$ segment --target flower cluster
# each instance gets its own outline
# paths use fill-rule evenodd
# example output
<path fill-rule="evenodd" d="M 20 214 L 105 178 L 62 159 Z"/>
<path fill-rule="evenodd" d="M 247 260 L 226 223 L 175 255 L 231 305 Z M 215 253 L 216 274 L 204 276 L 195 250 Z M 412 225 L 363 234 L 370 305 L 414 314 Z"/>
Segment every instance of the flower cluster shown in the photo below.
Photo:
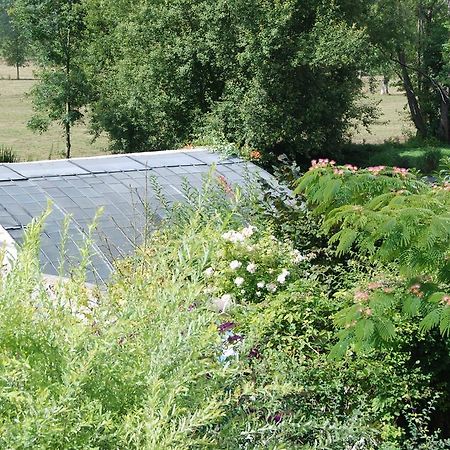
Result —
<path fill-rule="evenodd" d="M 352 172 L 356 172 L 358 169 L 358 167 L 354 165 L 349 164 L 345 164 L 343 167 L 349 171 Z"/>
<path fill-rule="evenodd" d="M 218 331 L 221 337 L 221 353 L 219 357 L 219 361 L 226 367 L 228 367 L 232 361 L 234 359 L 238 357 L 238 346 L 243 339 L 243 336 L 236 334 L 232 331 L 235 327 L 235 323 L 230 321 L 221 323 L 218 327 Z"/>
<path fill-rule="evenodd" d="M 319 168 L 324 168 L 329 166 L 333 166 L 337 163 L 333 160 L 326 159 L 320 159 L 311 161 L 311 166 L 309 170 L 311 170 Z"/>
<path fill-rule="evenodd" d="M 255 160 L 259 160 L 261 157 L 261 152 L 257 150 L 254 150 L 250 152 L 250 158 Z"/>
<path fill-rule="evenodd" d="M 393 167 L 393 174 L 399 175 L 403 177 L 407 176 L 409 172 L 408 169 L 396 167 Z"/>
<path fill-rule="evenodd" d="M 246 238 L 252 237 L 253 233 L 258 229 L 255 227 L 250 225 L 250 226 L 243 228 L 240 232 L 233 230 L 231 230 L 223 234 L 222 237 L 225 240 L 233 243 L 244 242 Z"/>
<path fill-rule="evenodd" d="M 420 298 L 421 298 L 425 295 L 424 294 L 421 290 L 421 285 L 419 284 L 415 284 L 410 287 L 410 292 Z"/>
<path fill-rule="evenodd" d="M 311 259 L 311 255 L 303 255 L 300 251 L 293 249 L 290 243 L 279 241 L 267 231 L 259 231 L 254 225 L 249 225 L 237 230 L 232 229 L 222 234 L 219 243 L 219 247 L 215 253 L 217 257 L 217 261 L 210 261 L 210 266 L 204 270 L 204 275 L 207 285 L 205 291 L 212 300 L 214 308 L 217 312 L 224 313 L 235 303 L 261 301 L 266 295 L 275 293 L 286 288 L 290 281 L 295 279 L 295 275 Z"/>
<path fill-rule="evenodd" d="M 376 166 L 368 167 L 366 170 L 374 175 L 378 175 L 381 172 L 386 169 L 386 166 L 378 165 L 380 166 Z"/>

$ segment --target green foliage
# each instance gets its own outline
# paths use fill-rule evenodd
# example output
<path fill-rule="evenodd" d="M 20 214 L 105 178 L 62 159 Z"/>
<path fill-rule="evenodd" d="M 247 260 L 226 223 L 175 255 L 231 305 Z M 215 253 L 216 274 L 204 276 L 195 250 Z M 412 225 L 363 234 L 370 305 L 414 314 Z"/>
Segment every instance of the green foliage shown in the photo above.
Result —
<path fill-rule="evenodd" d="M 83 118 L 83 107 L 87 104 L 91 94 L 83 67 L 85 16 L 84 7 L 82 1 L 16 0 L 14 7 L 14 18 L 26 30 L 32 42 L 36 52 L 36 60 L 41 69 L 37 73 L 39 81 L 32 89 L 31 94 L 35 115 L 28 123 L 29 127 L 40 132 L 46 131 L 50 123 L 55 121 L 60 123 L 64 131 L 66 140 L 66 157 L 70 158 L 71 146 L 71 126 Z"/>
<path fill-rule="evenodd" d="M 397 74 L 407 95 L 410 114 L 418 135 L 422 138 L 437 138 L 449 143 L 448 127 L 449 119 L 447 107 L 449 101 L 448 92 L 448 66 L 447 61 L 449 8 L 446 0 L 378 0 L 372 2 L 367 18 L 368 32 L 381 61 Z"/>
<path fill-rule="evenodd" d="M 367 112 L 354 103 L 360 87 L 357 69 L 366 47 L 365 29 L 355 25 L 364 14 L 364 2 L 338 2 L 332 7 L 325 7 L 321 1 L 303 2 L 219 1 L 203 0 L 199 2 L 181 1 L 169 5 L 158 2 L 144 2 L 136 6 L 127 1 L 111 4 L 92 0 L 87 3 L 87 25 L 91 39 L 87 57 L 89 74 L 97 95 L 93 107 L 95 128 L 108 131 L 116 151 L 134 151 L 167 148 L 199 138 L 215 144 L 223 142 L 277 152 L 283 149 L 299 156 L 326 146 L 332 147 L 343 139 L 349 119 L 362 117 Z"/>
<path fill-rule="evenodd" d="M 117 263 L 117 271 L 107 290 L 94 293 L 84 287 L 83 272 L 89 263 L 89 235 L 81 253 L 83 262 L 72 279 L 45 290 L 38 267 L 39 235 L 43 222 L 34 222 L 29 228 L 17 263 L 0 287 L 0 443 L 2 448 L 123 449 L 197 449 L 202 448 L 323 450 L 395 448 L 405 450 L 416 444 L 445 446 L 434 426 L 436 415 L 446 413 L 447 366 L 439 366 L 443 345 L 430 334 L 416 342 L 416 327 L 403 320 L 396 324 L 402 341 L 385 352 L 378 350 L 333 360 L 327 355 L 336 342 L 334 316 L 354 302 L 343 293 L 331 298 L 320 282 L 310 278 L 314 262 L 304 260 L 294 267 L 291 256 L 298 256 L 287 237 L 270 238 L 272 231 L 277 231 L 256 206 L 260 199 L 252 190 L 235 190 L 211 172 L 201 191 L 185 187 L 187 206 L 170 206 L 154 186 L 156 195 L 167 209 L 167 218 L 134 255 Z M 236 301 L 223 312 L 212 311 L 218 294 L 232 290 L 237 270 L 249 287 L 258 279 L 277 282 L 277 291 L 249 289 L 244 295 L 233 290 Z M 243 264 L 231 272 L 228 262 L 236 260 L 257 263 L 254 273 Z M 282 282 L 275 278 L 284 265 L 291 270 Z M 401 425 L 412 417 L 410 427 Z M 248 244 L 255 248 L 249 257 Z M 257 222 L 258 229 L 247 226 Z M 346 275 L 350 283 L 354 273 Z M 411 315 L 418 309 L 411 305 Z M 427 356 L 417 352 L 427 350 Z"/>
<path fill-rule="evenodd" d="M 17 156 L 11 147 L 0 145 L 0 162 L 7 163 L 11 163 L 19 161 Z"/>
<path fill-rule="evenodd" d="M 20 76 L 20 67 L 24 66 L 28 60 L 30 49 L 30 43 L 26 31 L 20 23 L 14 19 L 12 12 L 14 11 L 14 1 L 10 0 L 2 0 L 0 3 L 0 54 L 5 60 L 8 65 L 16 66 L 17 72 L 17 80 Z"/>
<path fill-rule="evenodd" d="M 323 230 L 328 234 L 330 244 L 334 244 L 336 253 L 343 255 L 353 249 L 369 256 L 374 260 L 388 265 L 389 269 L 409 280 L 392 287 L 385 285 L 383 280 L 373 288 L 355 294 L 355 304 L 344 309 L 337 315 L 336 322 L 342 329 L 339 343 L 335 349 L 336 355 L 342 355 L 349 345 L 356 345 L 355 349 L 363 350 L 395 339 L 395 317 L 402 313 L 412 317 L 422 313 L 421 330 L 428 331 L 437 326 L 443 336 L 448 336 L 450 329 L 448 293 L 450 281 L 449 250 L 450 246 L 450 198 L 447 184 L 435 185 L 424 183 L 402 169 L 395 168 L 391 169 L 380 166 L 358 171 L 352 166 L 334 167 L 332 162 L 319 160 L 299 182 L 297 190 L 303 192 L 316 213 L 323 215 Z M 410 292 L 403 292 L 402 285 L 410 286 Z"/>

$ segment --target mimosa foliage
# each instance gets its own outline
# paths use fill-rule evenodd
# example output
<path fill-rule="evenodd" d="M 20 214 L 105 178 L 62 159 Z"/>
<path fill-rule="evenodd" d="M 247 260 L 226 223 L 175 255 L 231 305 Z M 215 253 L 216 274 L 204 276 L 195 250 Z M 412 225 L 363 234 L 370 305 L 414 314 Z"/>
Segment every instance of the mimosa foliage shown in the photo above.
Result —
<path fill-rule="evenodd" d="M 337 255 L 343 255 L 352 250 L 373 261 L 388 266 L 401 281 L 392 286 L 381 285 L 355 294 L 355 305 L 340 311 L 335 322 L 344 329 L 340 334 L 339 352 L 344 351 L 351 342 L 358 348 L 363 348 L 395 339 L 395 315 L 422 316 L 421 329 L 426 332 L 437 326 L 444 337 L 450 335 L 450 298 L 448 294 L 450 281 L 450 197 L 449 186 L 446 181 L 434 184 L 422 180 L 416 175 L 399 168 L 374 167 L 363 170 L 350 166 L 336 167 L 332 161 L 320 160 L 299 180 L 296 192 L 304 194 L 307 203 L 322 220 L 321 225 Z"/>

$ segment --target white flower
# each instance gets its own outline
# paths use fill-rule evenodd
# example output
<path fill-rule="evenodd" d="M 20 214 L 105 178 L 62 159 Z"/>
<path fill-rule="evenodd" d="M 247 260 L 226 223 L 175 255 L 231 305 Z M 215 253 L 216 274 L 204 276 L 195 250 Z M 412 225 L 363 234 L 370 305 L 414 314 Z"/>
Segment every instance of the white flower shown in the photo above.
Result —
<path fill-rule="evenodd" d="M 242 242 L 245 240 L 245 236 L 242 234 L 233 230 L 231 230 L 227 232 L 223 234 L 222 233 L 222 238 L 233 243 Z"/>
<path fill-rule="evenodd" d="M 229 265 L 232 270 L 235 270 L 241 267 L 242 265 L 242 263 L 240 261 L 234 260 L 230 262 L 230 265 Z"/>
<path fill-rule="evenodd" d="M 261 292 L 260 291 L 256 291 L 256 295 L 257 297 L 261 297 Z"/>
<path fill-rule="evenodd" d="M 277 279 L 278 283 L 283 284 L 285 283 L 285 276 L 281 274 L 277 277 Z"/>
<path fill-rule="evenodd" d="M 309 258 L 305 256 L 301 254 L 302 253 L 298 250 L 296 249 L 292 251 L 293 260 L 292 258 L 293 263 L 297 264 L 303 261 L 308 259 Z"/>
<path fill-rule="evenodd" d="M 215 298 L 212 303 L 213 303 L 213 308 L 218 312 L 222 313 L 229 309 L 232 303 L 232 298 L 230 294 L 224 294 L 219 298 Z"/>
<path fill-rule="evenodd" d="M 204 272 L 207 277 L 209 277 L 213 275 L 214 271 L 215 270 L 211 267 L 208 267 Z"/>
<path fill-rule="evenodd" d="M 251 226 L 246 227 L 241 230 L 241 234 L 245 237 L 249 237 L 253 235 L 254 231 L 258 230 L 257 229 L 255 226 Z"/>
<path fill-rule="evenodd" d="M 237 277 L 234 281 L 235 284 L 237 284 L 235 285 L 239 287 L 240 286 L 244 283 L 244 279 L 241 277 Z"/>
<path fill-rule="evenodd" d="M 286 280 L 286 277 L 290 275 L 290 272 L 286 269 L 282 269 L 282 270 L 281 274 L 277 277 L 277 281 L 281 284 L 284 284 Z"/>
<path fill-rule="evenodd" d="M 246 268 L 246 270 L 250 273 L 254 274 L 255 273 L 257 268 L 256 264 L 252 263 L 249 263 Z"/>
<path fill-rule="evenodd" d="M 260 288 L 264 288 L 265 284 L 265 282 L 263 281 L 261 281 L 257 283 L 257 287 Z"/>
<path fill-rule="evenodd" d="M 268 283 L 266 287 L 269 292 L 273 293 L 277 290 L 277 286 L 275 284 L 271 283 Z"/>
<path fill-rule="evenodd" d="M 237 355 L 236 354 L 236 353 L 232 347 L 228 347 L 223 351 L 222 356 L 224 358 L 226 358 Z"/>

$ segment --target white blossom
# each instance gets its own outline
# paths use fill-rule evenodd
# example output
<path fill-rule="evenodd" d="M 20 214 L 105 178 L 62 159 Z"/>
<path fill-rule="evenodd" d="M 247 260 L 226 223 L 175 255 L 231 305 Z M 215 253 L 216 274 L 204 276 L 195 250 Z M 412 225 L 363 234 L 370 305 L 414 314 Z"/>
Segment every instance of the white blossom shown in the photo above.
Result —
<path fill-rule="evenodd" d="M 243 284 L 245 280 L 241 277 L 237 277 L 234 281 L 234 282 L 238 287 L 242 285 Z"/>
<path fill-rule="evenodd" d="M 209 277 L 213 275 L 214 271 L 215 270 L 211 267 L 208 267 L 204 272 L 207 277 Z"/>
<path fill-rule="evenodd" d="M 295 249 L 292 253 L 293 258 L 292 260 L 294 264 L 298 264 L 303 261 L 308 259 L 308 257 L 301 254 L 301 253 L 299 250 Z"/>
<path fill-rule="evenodd" d="M 255 263 L 249 263 L 246 268 L 246 269 L 249 273 L 254 274 L 256 271 L 257 267 Z"/>
<path fill-rule="evenodd" d="M 219 298 L 215 298 L 212 303 L 213 303 L 213 306 L 216 311 L 222 313 L 229 309 L 232 304 L 232 296 L 229 294 L 224 294 Z"/>
<path fill-rule="evenodd" d="M 263 281 L 261 281 L 257 283 L 257 287 L 261 289 L 262 288 L 264 288 L 265 284 L 265 282 Z"/>
<path fill-rule="evenodd" d="M 272 293 L 273 293 L 277 290 L 277 286 L 275 284 L 271 283 L 270 283 L 266 285 L 267 290 Z"/>
<path fill-rule="evenodd" d="M 245 237 L 249 237 L 253 235 L 254 231 L 256 231 L 257 228 L 255 226 L 251 226 L 246 227 L 241 230 L 241 234 Z"/>
<path fill-rule="evenodd" d="M 233 243 L 242 242 L 245 240 L 245 236 L 241 233 L 238 232 L 234 230 L 231 230 L 227 232 L 223 234 L 222 233 L 222 238 Z"/>
<path fill-rule="evenodd" d="M 230 265 L 229 265 L 232 270 L 235 270 L 241 267 L 242 265 L 242 263 L 240 261 L 234 260 L 230 262 Z"/>
<path fill-rule="evenodd" d="M 290 274 L 290 272 L 286 269 L 282 269 L 281 275 L 280 273 L 277 278 L 278 283 L 283 284 L 285 283 L 286 279 Z"/>

